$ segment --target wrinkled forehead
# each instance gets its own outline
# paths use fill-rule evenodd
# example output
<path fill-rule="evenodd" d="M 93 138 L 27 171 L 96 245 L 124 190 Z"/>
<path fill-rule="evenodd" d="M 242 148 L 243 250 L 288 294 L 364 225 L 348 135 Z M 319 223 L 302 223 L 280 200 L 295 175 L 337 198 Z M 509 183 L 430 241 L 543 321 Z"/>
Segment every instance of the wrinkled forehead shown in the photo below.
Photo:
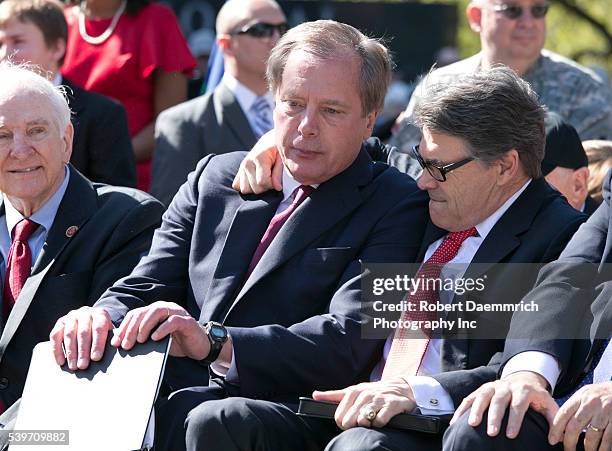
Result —
<path fill-rule="evenodd" d="M 19 124 L 24 124 L 33 120 L 44 120 L 59 126 L 57 115 L 50 99 L 41 92 L 31 88 L 25 87 L 5 87 L 0 89 L 0 125 L 9 122 Z"/>

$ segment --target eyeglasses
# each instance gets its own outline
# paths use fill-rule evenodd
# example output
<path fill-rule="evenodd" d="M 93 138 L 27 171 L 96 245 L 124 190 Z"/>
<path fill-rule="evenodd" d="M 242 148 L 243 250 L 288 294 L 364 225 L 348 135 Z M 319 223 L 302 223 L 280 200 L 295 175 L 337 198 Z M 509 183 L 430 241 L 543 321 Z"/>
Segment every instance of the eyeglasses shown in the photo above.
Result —
<path fill-rule="evenodd" d="M 276 30 L 281 36 L 285 34 L 289 29 L 288 23 L 273 24 L 260 22 L 254 24 L 246 26 L 239 30 L 231 32 L 230 35 L 235 35 L 246 34 L 258 38 L 269 38 L 273 36 Z"/>
<path fill-rule="evenodd" d="M 468 157 L 457 162 L 441 166 L 425 160 L 419 152 L 419 146 L 418 144 L 412 147 L 412 155 L 417 161 L 423 170 L 426 170 L 437 182 L 445 182 L 447 174 L 476 159 L 475 157 Z"/>
<path fill-rule="evenodd" d="M 524 9 L 522 6 L 511 4 L 499 4 L 493 6 L 493 10 L 504 15 L 507 19 L 515 20 L 519 18 L 523 15 Z M 545 4 L 534 5 L 529 8 L 532 16 L 537 19 L 540 19 L 545 17 L 549 9 L 549 5 L 544 3 Z"/>

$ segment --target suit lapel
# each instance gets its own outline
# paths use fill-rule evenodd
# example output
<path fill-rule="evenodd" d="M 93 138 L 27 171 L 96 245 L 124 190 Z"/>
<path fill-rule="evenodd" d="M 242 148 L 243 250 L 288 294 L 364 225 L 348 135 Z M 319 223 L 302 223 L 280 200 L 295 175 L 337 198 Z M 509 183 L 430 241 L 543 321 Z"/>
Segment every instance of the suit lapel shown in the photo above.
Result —
<path fill-rule="evenodd" d="M 424 262 L 426 253 L 429 246 L 438 240 L 446 235 L 449 232 L 434 225 L 431 221 L 427 225 L 421 247 L 418 254 L 417 261 L 420 262 Z"/>
<path fill-rule="evenodd" d="M 222 125 L 226 125 L 232 132 L 245 149 L 250 149 L 257 140 L 256 136 L 252 130 L 245 113 L 240 106 L 233 94 L 226 85 L 222 82 L 214 93 L 213 98 L 216 115 L 220 120 Z"/>
<path fill-rule="evenodd" d="M 231 299 L 244 281 L 249 263 L 258 244 L 283 197 L 281 192 L 269 191 L 260 195 L 250 195 L 244 196 L 244 201 L 236 212 L 228 231 L 206 299 L 201 308 L 200 318 L 207 321 L 212 318 L 219 320 L 223 314 L 222 307 L 228 305 L 227 298 Z"/>
<path fill-rule="evenodd" d="M 228 312 L 232 309 L 249 290 L 263 278 L 313 242 L 350 213 L 362 203 L 362 196 L 358 186 L 368 184 L 373 177 L 370 157 L 362 150 L 353 164 L 343 172 L 330 180 L 320 185 L 300 207 L 300 209 L 287 220 L 240 291 Z"/>
<path fill-rule="evenodd" d="M 58 209 L 55 219 L 46 240 L 34 266 L 31 274 L 18 297 L 2 331 L 0 339 L 0 357 L 23 319 L 36 294 L 37 290 L 45 275 L 67 244 L 95 211 L 96 199 L 95 191 L 91 183 L 80 174 L 74 167 L 70 166 L 70 179 L 66 191 Z"/>

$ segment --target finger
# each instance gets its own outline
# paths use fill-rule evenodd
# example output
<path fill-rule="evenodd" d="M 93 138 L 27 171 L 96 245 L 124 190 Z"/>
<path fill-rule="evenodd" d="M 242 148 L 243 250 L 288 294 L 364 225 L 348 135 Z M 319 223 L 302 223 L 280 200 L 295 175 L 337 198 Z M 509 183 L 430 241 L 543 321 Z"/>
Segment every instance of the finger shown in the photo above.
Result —
<path fill-rule="evenodd" d="M 471 408 L 470 413 L 468 420 L 468 424 L 473 427 L 480 425 L 485 411 L 486 411 L 494 394 L 495 390 L 491 388 L 486 389 L 481 391 L 475 398 Z"/>
<path fill-rule="evenodd" d="M 180 334 L 183 333 L 189 333 L 191 328 L 198 323 L 193 318 L 176 315 L 172 315 L 167 319 L 163 320 L 151 336 L 152 339 L 156 341 L 162 339 L 168 335 L 176 333 Z"/>
<path fill-rule="evenodd" d="M 255 184 L 255 193 L 258 194 L 272 188 L 272 168 L 263 166 L 259 160 L 254 161 L 255 171 L 255 177 L 253 181 Z"/>
<path fill-rule="evenodd" d="M 360 392 L 359 386 L 354 386 L 349 389 L 343 398 L 340 402 L 336 410 L 334 418 L 338 427 L 342 428 L 344 422 L 347 417 L 349 411 L 354 404 Z"/>
<path fill-rule="evenodd" d="M 581 408 L 580 407 L 574 416 L 570 418 L 568 422 L 564 431 L 563 440 L 564 450 L 568 451 L 571 450 L 575 450 L 579 439 L 582 432 L 590 420 L 590 418 L 585 419 L 585 417 L 580 415 Z"/>
<path fill-rule="evenodd" d="M 87 368 L 89 366 L 91 347 L 91 315 L 89 311 L 79 314 L 77 330 L 77 353 L 78 358 L 77 363 L 77 367 L 82 370 Z"/>
<path fill-rule="evenodd" d="M 68 363 L 68 367 L 72 370 L 77 370 L 77 340 L 76 336 L 78 328 L 76 316 L 68 316 L 65 322 L 64 329 L 64 349 Z"/>
<path fill-rule="evenodd" d="M 598 451 L 609 451 L 612 447 L 612 423 L 608 423 L 608 424 L 604 432 Z"/>
<path fill-rule="evenodd" d="M 108 332 L 112 329 L 112 323 L 107 312 L 105 311 L 101 311 L 92 316 L 92 330 L 93 336 L 92 336 L 91 359 L 94 361 L 98 361 L 102 358 L 108 336 Z"/>
<path fill-rule="evenodd" d="M 313 399 L 322 401 L 335 402 L 340 402 L 343 398 L 346 392 L 346 388 L 341 390 L 318 391 L 314 391 L 312 395 Z"/>
<path fill-rule="evenodd" d="M 242 194 L 250 194 L 253 192 L 248 180 L 247 174 L 245 169 L 243 167 L 243 170 L 239 173 L 240 177 L 240 189 Z"/>
<path fill-rule="evenodd" d="M 605 414 L 603 409 L 599 409 L 590 421 L 589 424 L 599 430 L 595 432 L 592 427 L 591 428 L 587 427 L 584 439 L 584 445 L 585 451 L 597 451 L 604 434 L 604 432 L 608 423 L 608 419 Z"/>
<path fill-rule="evenodd" d="M 408 399 L 404 400 L 391 400 L 386 402 L 378 412 L 377 415 L 371 425 L 375 427 L 381 428 L 387 425 L 390 420 L 395 416 L 401 413 L 407 413 L 413 410 L 414 404 L 411 400 Z"/>
<path fill-rule="evenodd" d="M 455 412 L 453 416 L 450 421 L 450 425 L 454 424 L 462 415 L 470 409 L 473 403 L 474 399 L 474 395 L 472 394 L 471 394 L 463 400 Z"/>
<path fill-rule="evenodd" d="M 282 183 L 283 165 L 282 160 L 279 153 L 274 164 L 272 171 L 272 184 L 274 189 L 278 191 L 282 191 Z"/>
<path fill-rule="evenodd" d="M 372 394 L 368 391 L 362 390 L 357 396 L 352 404 L 347 408 L 341 427 L 342 429 L 346 429 L 353 427 L 357 424 L 367 427 L 370 426 L 370 421 L 366 419 L 362 412 L 364 407 L 372 404 Z M 363 421 L 359 424 L 359 419 L 365 419 L 365 424 Z"/>
<path fill-rule="evenodd" d="M 524 419 L 525 414 L 530 404 L 530 400 L 526 394 L 521 393 L 519 394 L 514 394 L 511 399 L 508 417 L 508 423 L 506 429 L 506 437 L 511 439 L 516 437 L 519 433 Z"/>
<path fill-rule="evenodd" d="M 232 188 L 235 190 L 240 192 L 240 178 L 239 173 L 242 168 L 242 164 L 241 163 L 239 170 L 239 171 L 235 176 L 232 183 Z"/>
<path fill-rule="evenodd" d="M 137 309 L 134 310 L 129 322 L 125 328 L 122 341 L 121 342 L 121 347 L 126 350 L 128 350 L 132 348 L 136 342 L 136 339 L 138 332 L 141 320 L 145 313 L 145 309 Z"/>
<path fill-rule="evenodd" d="M 119 327 L 113 330 L 113 336 L 111 340 L 111 344 L 116 347 L 120 347 L 126 332 L 127 328 L 131 322 L 133 316 L 136 310 L 131 310 L 133 311 L 128 311 L 126 315 L 123 319 Z"/>
<path fill-rule="evenodd" d="M 502 422 L 509 405 L 512 399 L 512 395 L 510 390 L 503 388 L 498 388 L 490 399 L 487 417 L 487 434 L 492 437 L 497 435 L 500 431 Z M 482 406 L 478 406 L 479 410 Z M 474 411 L 473 407 L 472 411 Z"/>
<path fill-rule="evenodd" d="M 61 366 L 66 362 L 63 347 L 62 348 L 64 333 L 64 316 L 57 321 L 50 334 L 50 338 L 51 346 L 52 351 L 57 364 Z"/>
<path fill-rule="evenodd" d="M 561 441 L 563 436 L 563 432 L 566 428 L 568 422 L 577 410 L 580 404 L 580 399 L 574 395 L 563 404 L 555 416 L 552 427 L 550 429 L 548 438 L 549 444 L 553 445 Z"/>
<path fill-rule="evenodd" d="M 150 306 L 144 313 L 140 322 L 137 335 L 137 341 L 140 343 L 145 343 L 151 334 L 151 331 L 160 324 L 167 320 L 173 313 L 170 309 L 170 304 L 161 304 L 157 306 Z"/>

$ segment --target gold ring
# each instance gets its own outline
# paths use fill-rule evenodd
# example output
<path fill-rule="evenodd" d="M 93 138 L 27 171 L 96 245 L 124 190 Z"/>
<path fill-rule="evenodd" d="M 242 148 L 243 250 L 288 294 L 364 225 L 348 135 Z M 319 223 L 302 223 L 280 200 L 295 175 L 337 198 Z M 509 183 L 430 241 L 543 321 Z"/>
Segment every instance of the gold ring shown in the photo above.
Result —
<path fill-rule="evenodd" d="M 593 425 L 589 423 L 586 427 L 586 428 L 598 433 L 599 432 L 601 431 L 601 428 L 593 426 Z"/>
<path fill-rule="evenodd" d="M 378 412 L 377 412 L 373 409 L 371 405 L 367 405 L 369 406 L 364 407 L 361 412 L 364 417 L 370 422 L 373 422 L 376 417 Z"/>

